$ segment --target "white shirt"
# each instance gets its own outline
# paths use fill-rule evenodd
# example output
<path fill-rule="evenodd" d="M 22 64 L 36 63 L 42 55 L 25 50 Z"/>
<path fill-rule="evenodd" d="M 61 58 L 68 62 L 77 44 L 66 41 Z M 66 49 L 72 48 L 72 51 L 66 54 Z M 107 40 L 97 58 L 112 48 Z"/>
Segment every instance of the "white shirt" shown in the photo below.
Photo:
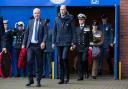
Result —
<path fill-rule="evenodd" d="M 35 37 L 35 29 L 36 21 L 34 19 L 34 23 L 32 36 L 31 43 L 38 43 L 38 39 L 36 42 Z M 39 28 L 39 19 L 38 21 L 37 25 L 38 24 L 37 28 Z"/>
<path fill-rule="evenodd" d="M 81 30 L 84 26 L 84 24 L 80 24 L 80 28 Z"/>

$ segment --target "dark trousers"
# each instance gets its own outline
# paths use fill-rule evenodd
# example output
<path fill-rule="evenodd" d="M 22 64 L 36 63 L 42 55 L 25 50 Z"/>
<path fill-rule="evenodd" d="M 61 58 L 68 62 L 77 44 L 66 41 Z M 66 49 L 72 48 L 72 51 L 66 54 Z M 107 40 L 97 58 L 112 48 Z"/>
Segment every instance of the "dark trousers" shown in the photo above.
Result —
<path fill-rule="evenodd" d="M 43 62 L 43 67 L 44 65 L 43 69 L 44 67 L 43 72 L 44 70 L 43 75 L 45 75 L 45 77 L 47 77 L 51 78 L 52 68 L 51 63 L 53 59 L 52 55 L 54 54 L 51 52 L 44 52 L 44 56 L 43 59 L 44 57 Z"/>
<path fill-rule="evenodd" d="M 18 61 L 21 49 L 22 48 L 15 48 L 16 50 L 16 59 L 17 71 L 17 76 L 20 76 L 20 70 L 18 68 Z"/>
<path fill-rule="evenodd" d="M 69 50 L 69 46 L 57 46 L 57 53 L 60 66 L 60 80 L 63 81 L 64 81 L 64 77 L 66 77 L 66 80 L 69 80 L 69 71 L 68 58 Z"/>
<path fill-rule="evenodd" d="M 42 65 L 43 59 L 42 61 L 41 54 L 42 54 L 41 51 L 40 46 L 37 44 L 30 44 L 30 45 L 27 51 L 27 56 L 28 70 L 28 77 L 29 81 L 33 81 L 33 65 L 36 64 L 36 78 L 38 83 L 40 83 L 40 82 L 42 75 L 43 66 Z"/>
<path fill-rule="evenodd" d="M 16 59 L 17 71 L 17 76 L 21 76 L 20 73 L 21 75 L 20 71 L 21 73 L 21 69 L 18 69 L 18 61 L 20 54 L 21 48 L 15 48 L 16 50 Z M 25 72 L 26 74 L 26 65 L 23 70 L 22 68 L 23 74 L 23 76 L 26 76 Z"/>
<path fill-rule="evenodd" d="M 2 48 L 0 44 L 0 53 L 2 50 Z M 1 41 L 0 43 L 1 45 Z"/>
<path fill-rule="evenodd" d="M 102 72 L 103 64 L 103 60 L 105 59 L 106 60 L 109 67 L 109 70 L 110 74 L 113 74 L 113 68 L 112 61 L 110 60 L 112 60 L 110 55 L 110 51 L 109 48 L 105 48 L 101 47 L 101 53 L 99 57 L 98 64 L 98 73 L 101 74 L 102 74 L 103 70 Z"/>
<path fill-rule="evenodd" d="M 85 51 L 81 52 L 77 52 L 77 56 L 78 58 L 77 62 L 79 63 L 77 63 L 78 69 L 78 78 L 84 78 L 84 74 L 87 79 L 89 75 L 88 70 L 88 47 Z"/>

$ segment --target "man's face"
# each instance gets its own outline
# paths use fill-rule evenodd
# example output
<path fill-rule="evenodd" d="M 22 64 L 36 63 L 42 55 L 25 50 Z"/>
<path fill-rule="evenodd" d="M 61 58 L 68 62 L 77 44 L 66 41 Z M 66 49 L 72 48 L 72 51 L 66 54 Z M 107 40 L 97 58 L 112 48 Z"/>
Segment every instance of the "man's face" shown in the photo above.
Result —
<path fill-rule="evenodd" d="M 93 30 L 94 29 L 97 29 L 97 25 L 92 25 Z"/>
<path fill-rule="evenodd" d="M 23 30 L 25 28 L 22 26 L 18 26 L 18 30 Z"/>
<path fill-rule="evenodd" d="M 4 24 L 4 29 L 7 30 L 8 26 L 8 24 Z"/>
<path fill-rule="evenodd" d="M 107 23 L 107 18 L 102 18 L 102 23 Z"/>
<path fill-rule="evenodd" d="M 64 16 L 65 15 L 67 11 L 66 6 L 61 6 L 60 8 L 60 12 L 61 16 Z"/>
<path fill-rule="evenodd" d="M 40 11 L 37 9 L 36 8 L 33 12 L 33 15 L 35 19 L 39 19 L 40 17 Z"/>
<path fill-rule="evenodd" d="M 81 18 L 79 20 L 79 24 L 81 25 L 85 23 L 85 19 Z"/>

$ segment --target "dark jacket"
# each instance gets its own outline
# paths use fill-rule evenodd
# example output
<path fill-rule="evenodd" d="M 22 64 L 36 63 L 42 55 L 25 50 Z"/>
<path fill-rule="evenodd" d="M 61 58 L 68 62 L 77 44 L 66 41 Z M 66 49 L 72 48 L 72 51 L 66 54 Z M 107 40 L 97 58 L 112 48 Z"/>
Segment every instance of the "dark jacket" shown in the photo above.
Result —
<path fill-rule="evenodd" d="M 34 20 L 35 19 L 31 19 L 29 22 L 27 30 L 26 29 L 23 41 L 23 45 L 26 46 L 27 49 L 30 45 L 32 37 L 33 32 Z M 38 43 L 40 46 L 42 42 L 46 42 L 47 34 L 47 29 L 48 29 L 46 25 L 44 25 L 44 21 L 40 19 L 38 33 Z"/>
<path fill-rule="evenodd" d="M 55 44 L 57 46 L 70 46 L 72 42 L 73 43 L 74 43 L 75 37 L 75 30 L 74 19 L 72 15 L 68 13 L 67 13 L 65 17 L 63 18 L 62 19 L 59 13 L 55 20 L 55 23 L 53 33 L 53 44 Z"/>
<path fill-rule="evenodd" d="M 85 25 L 81 30 L 79 26 L 76 30 L 76 40 L 77 50 L 80 51 L 84 51 L 90 46 L 90 42 L 91 42 L 93 37 L 92 32 L 89 26 Z"/>
<path fill-rule="evenodd" d="M 15 29 L 12 31 L 12 35 L 15 36 L 16 36 L 16 41 L 15 48 L 21 48 L 22 46 L 24 36 L 25 32 L 25 29 L 21 30 Z"/>
<path fill-rule="evenodd" d="M 50 30 L 49 28 L 48 32 L 48 36 L 46 42 L 46 47 L 45 52 L 53 52 L 52 45 L 52 40 L 53 30 Z"/>
<path fill-rule="evenodd" d="M 112 27 L 110 23 L 108 23 L 104 25 L 103 24 L 103 23 L 99 25 L 99 29 L 103 34 L 104 39 L 102 47 L 103 45 L 104 48 L 108 48 L 109 47 L 112 42 L 113 44 L 114 39 L 114 36 L 112 35 L 114 35 Z"/>
<path fill-rule="evenodd" d="M 3 48 L 7 47 L 5 45 L 5 36 L 3 35 L 5 35 L 4 32 L 4 30 L 3 19 L 4 18 L 0 17 L 0 49 Z"/>
<path fill-rule="evenodd" d="M 19 30 L 15 28 L 14 30 L 7 30 L 9 31 L 5 32 L 5 36 L 6 40 L 5 39 L 6 43 L 6 48 L 10 50 L 11 46 L 12 48 L 13 36 L 16 36 L 16 42 L 14 47 L 17 48 L 21 48 L 22 46 L 23 39 L 24 37 L 25 29 L 21 30 Z"/>
<path fill-rule="evenodd" d="M 9 50 L 10 51 L 12 47 L 12 43 L 13 39 L 12 31 L 11 30 L 7 30 L 5 33 L 5 39 L 6 37 L 5 42 L 5 43 L 7 50 Z"/>

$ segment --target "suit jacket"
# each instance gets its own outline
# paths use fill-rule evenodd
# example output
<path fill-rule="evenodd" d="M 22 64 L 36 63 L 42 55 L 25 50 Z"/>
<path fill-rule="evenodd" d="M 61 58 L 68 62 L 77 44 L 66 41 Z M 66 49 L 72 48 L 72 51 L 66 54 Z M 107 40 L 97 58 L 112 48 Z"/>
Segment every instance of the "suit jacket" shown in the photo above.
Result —
<path fill-rule="evenodd" d="M 24 37 L 25 29 L 21 30 L 19 30 L 15 28 L 12 32 L 12 35 L 15 36 L 16 36 L 16 41 L 15 48 L 21 48 L 22 46 L 23 39 Z"/>
<path fill-rule="evenodd" d="M 81 52 L 86 51 L 84 50 L 88 49 L 89 45 L 90 47 L 90 43 L 92 40 L 92 35 L 93 37 L 92 32 L 89 26 L 85 25 L 81 30 L 79 26 L 76 30 L 76 40 L 77 50 Z"/>
<path fill-rule="evenodd" d="M 56 16 L 55 24 L 53 32 L 53 44 L 55 44 L 57 46 L 70 46 L 72 42 L 73 43 L 74 43 L 75 37 L 75 30 L 74 19 L 72 15 L 68 13 L 67 13 L 65 17 L 63 18 L 60 17 L 60 14 L 58 14 L 57 18 Z"/>
<path fill-rule="evenodd" d="M 45 52 L 53 52 L 52 45 L 52 39 L 53 31 L 54 30 L 50 29 L 48 31 L 48 36 L 46 42 L 46 47 Z"/>
<path fill-rule="evenodd" d="M 48 29 L 46 25 L 45 25 L 43 20 L 41 18 L 39 21 L 38 35 L 38 43 L 40 46 L 42 42 L 46 42 L 47 34 L 48 33 L 47 30 Z M 34 20 L 35 19 L 31 19 L 29 22 L 27 30 L 25 32 L 23 41 L 23 45 L 26 46 L 27 49 L 30 45 L 32 37 L 33 32 Z"/>
<path fill-rule="evenodd" d="M 110 23 L 108 23 L 104 25 L 102 24 L 99 25 L 99 29 L 103 34 L 104 39 L 103 42 L 102 46 L 105 48 L 108 48 L 109 47 L 112 42 L 113 44 L 114 39 L 114 35 L 112 27 Z"/>
<path fill-rule="evenodd" d="M 4 18 L 0 17 L 0 48 L 5 48 L 5 37 L 4 30 L 3 19 Z"/>

